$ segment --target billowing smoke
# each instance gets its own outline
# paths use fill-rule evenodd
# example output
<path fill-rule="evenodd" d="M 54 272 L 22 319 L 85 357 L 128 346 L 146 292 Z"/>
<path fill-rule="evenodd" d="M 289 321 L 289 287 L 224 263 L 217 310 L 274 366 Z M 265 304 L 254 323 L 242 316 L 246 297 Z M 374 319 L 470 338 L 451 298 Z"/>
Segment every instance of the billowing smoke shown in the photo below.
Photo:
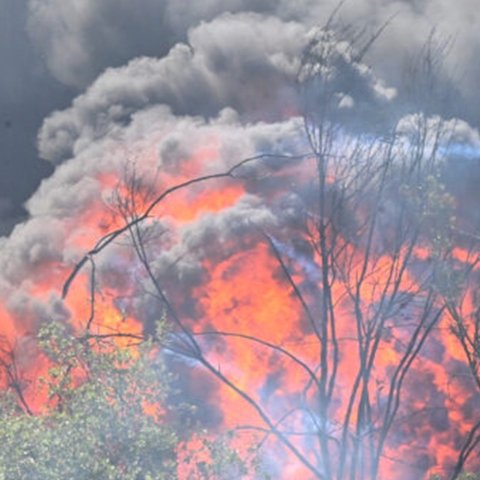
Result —
<path fill-rule="evenodd" d="M 316 314 L 322 307 L 311 284 L 323 281 L 317 255 L 303 230 L 314 222 L 318 199 L 311 173 L 314 158 L 308 136 L 308 118 L 315 118 L 327 93 L 331 117 L 340 125 L 332 152 L 376 158 L 393 136 L 396 156 L 415 144 L 418 126 L 426 117 L 405 103 L 407 90 L 400 80 L 404 56 L 424 45 L 431 26 L 444 16 L 463 25 L 463 16 L 473 12 L 473 3 L 455 7 L 449 2 L 389 2 L 375 8 L 368 0 L 345 5 L 329 27 L 322 29 L 337 2 L 232 0 L 194 3 L 174 0 L 102 1 L 30 0 L 28 29 L 54 78 L 81 91 L 68 108 L 50 113 L 38 132 L 38 151 L 56 170 L 27 201 L 28 220 L 15 226 L 10 236 L 0 239 L 0 317 L 6 334 L 24 358 L 26 375 L 37 357 L 33 339 L 40 325 L 53 319 L 80 327 L 88 317 L 88 267 L 75 279 L 66 301 L 61 298 L 61 287 L 71 271 L 100 238 L 131 220 L 131 204 L 121 203 L 123 189 L 134 189 L 136 214 L 142 213 L 158 193 L 193 178 L 227 172 L 243 159 L 259 157 L 228 176 L 173 192 L 140 227 L 148 244 L 151 239 L 150 270 L 177 313 L 193 331 L 202 330 L 204 350 L 243 385 L 253 387 L 253 395 L 276 417 L 300 398 L 308 404 L 317 401 L 308 391 L 299 391 L 304 378 L 274 353 L 246 349 L 239 343 L 209 339 L 212 330 L 234 331 L 290 347 L 309 362 L 317 356 L 314 331 L 284 275 L 290 271 Z M 437 332 L 407 383 L 407 400 L 417 408 L 418 422 L 401 421 L 385 459 L 387 475 L 400 470 L 398 457 L 413 455 L 410 443 L 416 438 L 416 455 L 408 473 L 451 465 L 455 440 L 447 432 L 462 430 L 458 423 L 478 401 L 470 384 L 448 386 L 466 396 L 464 406 L 448 394 L 442 362 L 464 374 L 459 360 Z M 132 252 L 126 235 L 95 257 L 101 298 L 96 313 L 113 329 L 137 328 L 151 333 L 164 307 L 148 288 L 151 282 Z M 458 118 L 442 104 L 424 123 L 432 137 L 425 137 L 423 154 L 449 162 L 465 157 L 478 158 L 480 140 L 473 111 Z M 205 425 L 230 427 L 251 422 L 252 411 L 214 407 L 234 404 L 230 393 L 190 373 L 186 360 L 172 356 L 172 365 L 183 373 L 183 391 L 200 404 Z M 335 211 L 336 200 L 344 194 L 332 184 L 325 197 L 333 212 L 333 221 L 351 247 L 365 248 L 358 233 L 365 212 L 346 201 L 344 209 Z M 380 266 L 397 239 L 388 237 L 403 193 L 392 174 L 389 195 L 377 213 L 381 231 L 372 250 Z M 471 26 L 452 47 L 452 53 L 438 69 L 439 82 L 452 91 L 445 72 L 454 59 L 466 67 L 480 46 Z M 408 292 L 428 269 L 428 260 L 416 252 L 403 303 L 393 312 L 406 324 L 421 311 Z M 374 392 L 382 406 L 385 381 L 402 352 L 404 337 L 397 337 L 386 327 L 384 339 L 394 346 L 384 360 Z M 326 421 L 297 412 L 290 423 L 301 431 Z M 400 12 L 364 56 L 358 53 L 372 35 L 396 12 Z M 457 86 L 465 98 L 474 98 L 470 69 Z M 367 312 L 382 308 L 373 287 Z M 347 323 L 340 326 L 343 341 L 349 342 Z M 362 209 L 374 203 L 367 188 Z M 335 421 L 325 422 L 331 435 L 337 435 Z M 280 468 L 273 452 L 265 460 Z M 447 411 L 458 411 L 457 425 Z M 419 395 L 428 409 L 414 404 Z M 335 292 L 343 309 L 340 299 L 352 292 Z M 366 37 L 355 30 L 366 24 Z M 372 160 L 372 178 L 379 174 Z M 378 266 L 371 269 L 375 284 Z M 356 361 L 345 352 L 346 363 Z M 438 132 L 447 134 L 438 144 Z M 348 365 L 340 371 L 348 377 Z"/>
<path fill-rule="evenodd" d="M 5 70 L 0 81 L 0 104 L 2 109 L 0 145 L 2 158 L 0 179 L 1 195 L 10 206 L 3 210 L 3 232 L 9 231 L 13 222 L 26 215 L 20 206 L 43 178 L 51 173 L 51 169 L 38 158 L 34 149 L 34 138 L 43 117 L 52 109 L 64 109 L 77 90 L 83 91 L 106 69 L 123 65 L 135 58 L 146 56 L 158 58 L 164 57 L 175 44 L 187 42 L 189 31 L 224 14 L 254 12 L 286 22 L 293 21 L 308 27 L 323 24 L 337 5 L 337 0 L 304 0 L 295 2 L 281 1 L 239 0 L 196 2 L 161 0 L 140 0 L 136 2 L 103 0 L 97 1 L 20 0 L 16 2 L 5 0 L 5 26 L 0 44 L 0 60 Z M 452 94 L 448 108 L 437 103 L 437 109 L 453 111 L 464 116 L 477 127 L 479 119 L 476 89 L 476 63 L 479 47 L 475 18 L 478 14 L 476 4 L 469 0 L 453 3 L 441 0 L 373 2 L 362 0 L 347 2 L 339 12 L 343 21 L 373 32 L 394 16 L 381 38 L 367 54 L 369 64 L 373 65 L 389 85 L 397 87 L 404 81 L 405 59 L 420 50 L 431 29 L 435 28 L 440 37 L 451 40 L 447 49 L 450 53 L 440 73 Z M 227 28 L 218 39 L 221 43 L 227 41 L 230 32 Z M 27 177 L 21 173 L 26 169 L 32 173 Z M 447 72 L 452 70 L 456 73 L 452 77 Z"/>

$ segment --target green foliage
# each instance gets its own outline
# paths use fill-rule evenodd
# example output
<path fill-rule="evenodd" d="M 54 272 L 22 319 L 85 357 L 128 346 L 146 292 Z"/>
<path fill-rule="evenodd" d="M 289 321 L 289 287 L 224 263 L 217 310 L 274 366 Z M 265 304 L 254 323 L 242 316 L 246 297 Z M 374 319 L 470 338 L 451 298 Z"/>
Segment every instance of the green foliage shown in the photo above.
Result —
<path fill-rule="evenodd" d="M 241 453 L 231 447 L 235 440 L 235 435 L 233 431 L 218 435 L 213 438 L 207 431 L 203 431 L 201 436 L 196 438 L 195 444 L 197 448 L 192 449 L 187 446 L 183 446 L 184 451 L 182 457 L 184 477 L 188 480 L 218 480 L 249 479 L 254 478 L 260 480 L 268 480 L 271 478 L 262 468 L 257 445 L 242 449 Z"/>
<path fill-rule="evenodd" d="M 444 251 L 452 246 L 452 232 L 455 227 L 455 203 L 453 198 L 446 190 L 446 186 L 441 182 L 440 173 L 435 173 L 420 177 L 416 183 L 402 185 L 401 192 L 406 200 L 410 210 L 416 219 L 411 224 L 417 224 L 426 239 L 428 238 L 432 256 L 436 258 L 440 257 Z"/>
<path fill-rule="evenodd" d="M 50 324 L 41 331 L 40 343 L 54 364 L 46 381 L 51 403 L 43 415 L 33 416 L 19 413 L 10 397 L 4 396 L 0 410 L 2 421 L 0 425 L 0 479 L 11 480 L 33 479 L 52 480 L 69 478 L 110 480 L 173 479 L 177 468 L 175 450 L 178 440 L 173 423 L 164 421 L 160 412 L 153 416 L 145 413 L 145 405 L 161 405 L 168 394 L 170 377 L 162 363 L 155 358 L 152 345 L 147 343 L 135 357 L 129 350 L 121 350 L 112 343 L 90 347 L 70 336 L 62 325 Z"/>
<path fill-rule="evenodd" d="M 120 348 L 113 342 L 93 338 L 80 340 L 71 335 L 63 325 L 53 323 L 44 327 L 40 333 L 40 344 L 53 365 L 44 381 L 49 395 L 46 412 L 32 417 L 19 409 L 12 393 L 4 392 L 0 400 L 0 480 L 58 480 L 62 479 L 89 480 L 172 480 L 177 478 L 178 446 L 180 440 L 187 442 L 192 430 L 178 423 L 177 418 L 185 418 L 186 405 L 177 405 L 173 408 L 163 409 L 171 392 L 172 375 L 168 372 L 155 345 L 151 341 L 134 348 Z M 209 463 L 192 464 L 193 478 L 227 478 L 232 467 L 241 475 L 246 471 L 241 458 L 222 440 L 217 441 L 203 441 L 203 447 L 209 451 Z"/>
<path fill-rule="evenodd" d="M 460 474 L 457 479 L 458 480 L 480 480 L 480 473 L 474 474 L 476 473 L 472 473 L 466 472 L 461 474 Z M 434 475 L 429 479 L 432 480 L 443 480 L 441 476 L 439 475 Z"/>

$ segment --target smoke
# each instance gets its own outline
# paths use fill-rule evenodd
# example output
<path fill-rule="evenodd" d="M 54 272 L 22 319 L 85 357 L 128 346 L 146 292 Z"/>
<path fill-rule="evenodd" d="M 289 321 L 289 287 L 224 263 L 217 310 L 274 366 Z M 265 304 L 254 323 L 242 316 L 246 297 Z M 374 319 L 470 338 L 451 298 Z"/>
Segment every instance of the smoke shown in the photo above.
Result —
<path fill-rule="evenodd" d="M 0 103 L 2 107 L 0 154 L 2 158 L 0 181 L 2 196 L 14 204 L 3 227 L 8 231 L 13 223 L 26 215 L 21 205 L 36 188 L 42 178 L 51 174 L 51 168 L 39 159 L 34 148 L 34 138 L 44 116 L 54 109 L 63 109 L 76 94 L 75 90 L 83 91 L 108 68 L 121 66 L 138 57 L 163 58 L 176 44 L 188 42 L 190 31 L 227 13 L 254 13 L 286 22 L 293 21 L 308 28 L 323 24 L 337 5 L 337 0 L 302 0 L 297 2 L 262 0 L 239 0 L 196 2 L 165 0 L 140 0 L 136 2 L 104 0 L 61 1 L 57 0 L 3 0 L 5 26 L 0 44 L 0 61 L 4 67 L 0 87 Z M 372 33 L 391 17 L 397 15 L 367 54 L 367 60 L 388 84 L 398 89 L 404 84 L 405 59 L 420 50 L 432 28 L 436 27 L 438 36 L 452 39 L 449 55 L 437 74 L 445 80 L 454 102 L 449 108 L 436 105 L 443 112 L 454 113 L 478 126 L 478 99 L 476 93 L 476 61 L 479 45 L 474 21 L 478 13 L 474 1 L 462 0 L 453 4 L 444 0 L 374 2 L 362 0 L 345 3 L 338 15 L 343 23 L 365 28 Z M 230 31 L 227 25 L 216 41 L 221 44 L 229 40 Z M 60 136 L 65 139 L 70 136 L 69 124 Z M 261 96 L 253 94 L 253 102 Z M 258 40 L 253 50 L 260 48 Z"/>
<path fill-rule="evenodd" d="M 50 71 L 62 83 L 84 89 L 107 68 L 121 65 L 135 57 L 142 56 L 163 57 L 177 42 L 186 42 L 190 30 L 203 22 L 208 22 L 226 13 L 252 12 L 274 17 L 282 21 L 295 21 L 309 27 L 323 24 L 338 4 L 336 0 L 322 1 L 304 0 L 296 2 L 266 0 L 262 1 L 239 0 L 196 2 L 165 0 L 141 0 L 137 2 L 103 0 L 99 1 L 87 0 L 79 2 L 52 0 L 30 0 L 28 29 L 37 47 L 45 57 Z M 458 74 L 450 88 L 458 89 L 465 97 L 464 109 L 472 102 L 477 105 L 475 60 L 480 47 L 475 25 L 477 10 L 474 0 L 462 0 L 454 4 L 446 0 L 373 2 L 363 0 L 346 3 L 339 12 L 344 23 L 359 26 L 366 25 L 370 31 L 380 27 L 393 16 L 395 17 L 369 56 L 369 60 L 389 83 L 398 87 L 406 57 L 420 50 L 429 32 L 435 27 L 444 37 L 453 39 L 451 54 L 444 65 L 446 69 L 454 68 Z M 472 105 L 468 112 L 469 118 L 479 120 Z M 227 35 L 221 39 L 229 41 Z"/>
<path fill-rule="evenodd" d="M 131 61 L 127 66 L 108 70 L 97 79 L 67 110 L 53 113 L 44 123 L 39 135 L 39 147 L 42 157 L 57 163 L 74 154 L 80 153 L 83 147 L 105 136 L 111 136 L 131 120 L 132 115 L 159 104 L 167 104 L 175 115 L 200 115 L 204 118 L 217 115 L 223 108 L 230 107 L 239 113 L 255 117 L 266 116 L 271 118 L 274 112 L 294 107 L 289 98 L 293 96 L 292 81 L 298 68 L 298 59 L 304 43 L 305 27 L 294 23 L 284 24 L 277 19 L 248 14 L 239 16 L 227 15 L 191 30 L 188 44 L 177 44 L 165 58 L 141 58 Z"/>
<path fill-rule="evenodd" d="M 144 223 L 145 238 L 154 238 L 150 266 L 166 293 L 192 328 L 211 327 L 219 317 L 226 328 L 247 333 L 253 325 L 261 339 L 300 341 L 312 333 L 279 267 L 263 243 L 266 235 L 296 273 L 313 284 L 322 278 L 314 252 L 292 233 L 312 219 L 311 206 L 316 201 L 306 165 L 309 148 L 301 113 L 318 111 L 318 78 L 331 97 L 333 116 L 341 125 L 339 148 L 349 144 L 353 130 L 363 141 L 358 150 L 364 152 L 379 130 L 390 133 L 393 129 L 409 148 L 417 123 L 426 119 L 421 111 L 404 115 L 402 76 L 403 56 L 420 48 L 433 25 L 449 17 L 451 30 L 465 26 L 438 74 L 442 83 L 453 60 L 466 70 L 480 46 L 473 27 L 463 17 L 476 14 L 473 2 L 462 1 L 460 6 L 445 1 L 407 2 L 357 2 L 343 6 L 337 28 L 321 29 L 337 2 L 246 0 L 192 2 L 168 0 L 114 1 L 30 0 L 28 29 L 54 78 L 80 91 L 68 107 L 48 114 L 38 133 L 38 153 L 56 168 L 26 203 L 28 219 L 16 226 L 9 237 L 0 240 L 0 294 L 3 299 L 2 319 L 14 325 L 15 334 L 29 338 L 42 323 L 53 319 L 81 324 L 87 316 L 88 277 L 79 277 L 76 296 L 67 304 L 58 295 L 67 274 L 100 237 L 118 227 L 123 220 L 116 195 L 129 174 L 137 172 L 141 181 L 138 194 L 149 200 L 160 191 L 191 178 L 226 171 L 242 159 L 267 154 L 271 157 L 248 166 L 235 180 L 223 179 L 204 187 L 177 192 L 156 210 L 157 217 Z M 160 303 L 149 290 L 149 283 L 126 243 L 117 242 L 97 257 L 97 276 L 105 291 L 98 307 L 101 314 L 116 327 L 133 319 L 148 331 L 157 319 Z M 204 342 L 202 346 L 242 383 L 255 386 L 255 395 L 280 412 L 296 393 L 282 391 L 284 379 L 291 375 L 299 385 L 303 379 L 270 354 L 246 351 L 242 346 Z M 436 132 L 440 126 L 451 135 L 438 151 L 448 162 L 457 157 L 479 158 L 480 138 L 475 126 L 445 110 L 426 120 L 426 128 Z M 213 404 L 231 401 L 226 393 L 185 374 L 183 389 L 191 398 L 202 397 L 201 413 L 210 425 L 232 425 L 251 418 L 251 411 L 215 411 Z M 398 11 L 398 15 L 364 58 L 356 56 L 344 24 L 367 25 L 367 37 Z M 430 400 L 440 383 L 439 363 L 432 360 L 418 377 L 426 381 L 421 394 Z M 470 69 L 456 86 L 466 100 L 474 98 Z M 395 438 L 405 442 L 418 434 L 425 443 L 429 432 L 405 428 Z M 336 219 L 346 237 L 354 215 L 343 210 Z M 443 412 L 431 416 L 437 433 L 445 431 L 448 423 Z M 442 394 L 437 397 L 439 412 L 452 402 Z M 303 344 L 299 347 L 307 358 L 315 358 L 316 352 Z M 272 366 L 269 377 L 256 366 L 263 362 Z M 385 218 L 397 207 L 394 199 L 385 206 Z M 427 138 L 426 147 L 433 151 L 437 146 L 435 138 Z M 462 110 L 464 118 L 476 122 L 474 113 Z M 413 313 L 406 308 L 402 315 L 406 322 Z M 306 50 L 312 62 L 300 63 Z M 309 427 L 313 419 L 299 419 Z"/>
<path fill-rule="evenodd" d="M 39 160 L 34 149 L 34 138 L 43 117 L 53 109 L 64 109 L 77 90 L 83 91 L 106 69 L 123 65 L 137 57 L 163 58 L 178 42 L 187 42 L 189 31 L 226 13 L 255 13 L 275 18 L 283 22 L 293 21 L 308 27 L 322 25 L 337 5 L 337 0 L 302 0 L 297 2 L 262 0 L 239 0 L 196 2 L 165 0 L 140 0 L 136 2 L 104 0 L 61 1 L 57 0 L 3 0 L 5 26 L 0 44 L 0 60 L 4 67 L 0 87 L 0 102 L 3 112 L 0 144 L 2 161 L 0 178 L 3 196 L 14 202 L 14 207 L 8 215 L 7 227 L 24 215 L 20 204 L 36 189 L 41 178 L 51 174 L 51 169 Z M 479 46 L 475 25 L 477 10 L 473 0 L 462 0 L 453 4 L 445 0 L 375 2 L 360 0 L 345 3 L 338 16 L 347 24 L 366 28 L 371 33 L 392 16 L 397 15 L 367 55 L 368 61 L 389 85 L 399 89 L 404 79 L 405 58 L 420 51 L 431 29 L 435 27 L 440 37 L 453 38 L 450 53 L 438 74 L 445 78 L 454 99 L 453 111 L 478 126 L 478 99 L 476 93 L 476 62 Z M 226 28 L 220 42 L 228 41 L 230 29 Z M 448 72 L 452 70 L 456 73 L 452 79 Z M 22 175 L 24 169 L 30 172 L 28 176 Z M 63 134 L 68 137 L 68 128 Z"/>

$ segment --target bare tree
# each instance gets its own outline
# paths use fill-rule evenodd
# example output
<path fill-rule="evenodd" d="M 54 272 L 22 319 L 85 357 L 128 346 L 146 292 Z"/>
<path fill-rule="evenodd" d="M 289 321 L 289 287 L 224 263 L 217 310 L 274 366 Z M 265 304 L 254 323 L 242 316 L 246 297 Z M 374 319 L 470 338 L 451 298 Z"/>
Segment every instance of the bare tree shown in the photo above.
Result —
<path fill-rule="evenodd" d="M 90 263 L 91 307 L 83 336 L 88 342 L 92 324 L 95 318 L 95 263 L 97 255 L 126 235 L 149 286 L 149 294 L 155 297 L 161 311 L 172 323 L 172 332 L 163 348 L 194 361 L 226 388 L 232 391 L 256 412 L 262 424 L 238 426 L 259 433 L 262 442 L 273 436 L 314 479 L 375 479 L 379 477 L 389 438 L 399 414 L 405 381 L 428 338 L 447 308 L 456 320 L 457 336 L 461 341 L 478 382 L 478 315 L 473 331 L 462 327 L 463 323 L 452 304 L 443 302 L 437 285 L 444 259 L 451 250 L 445 219 L 452 207 L 439 179 L 439 151 L 448 141 L 451 129 L 440 120 L 418 114 L 393 124 L 388 132 L 364 133 L 354 125 L 346 129 L 344 106 L 355 101 L 348 82 L 340 87 L 332 79 L 340 60 L 356 67 L 371 42 L 358 49 L 343 45 L 341 50 L 334 32 L 327 28 L 320 31 L 307 47 L 298 76 L 301 93 L 306 101 L 303 114 L 307 153 L 300 155 L 263 154 L 240 161 L 227 171 L 195 178 L 169 187 L 159 193 L 133 168 L 127 169 L 123 184 L 118 188 L 112 205 L 125 224 L 101 238 L 76 266 L 64 284 L 63 299 L 67 296 L 77 275 Z M 314 340 L 317 354 L 314 360 L 256 333 L 199 329 L 183 318 L 153 264 L 165 229 L 154 221 L 158 206 L 179 191 L 210 182 L 227 179 L 244 182 L 265 167 L 266 160 L 303 162 L 303 169 L 310 172 L 309 179 L 296 194 L 305 207 L 301 217 L 288 231 L 291 243 L 296 239 L 309 246 L 308 261 L 316 273 L 315 281 L 299 282 L 300 260 L 290 253 L 279 231 L 261 225 L 253 226 L 257 241 L 266 245 L 283 276 L 286 294 L 293 295 L 307 325 L 305 335 Z M 296 405 L 280 414 L 272 412 L 248 388 L 238 384 L 209 353 L 210 342 L 227 342 L 232 339 L 244 342 L 246 348 L 262 348 L 303 371 L 306 379 Z M 479 440 L 478 423 L 472 430 L 459 459 L 458 472 Z M 310 420 L 308 429 L 300 429 L 293 420 L 299 412 Z M 403 410 L 403 420 L 414 412 Z M 132 340 L 137 341 L 142 337 L 131 334 Z M 425 260 L 424 250 L 429 252 L 429 261 Z M 113 332 L 110 336 L 129 335 Z"/>
<path fill-rule="evenodd" d="M 462 246 L 451 250 L 444 260 L 444 266 L 439 283 L 439 288 L 443 295 L 443 300 L 451 321 L 451 331 L 458 341 L 461 350 L 465 356 L 467 366 L 475 386 L 480 392 L 480 300 L 477 289 L 478 287 L 480 258 L 479 243 L 480 238 L 470 232 L 463 231 L 458 235 Z M 480 444 L 480 420 L 474 418 L 458 454 L 457 461 L 450 477 L 453 480 L 457 479 L 462 473 L 468 461 L 479 448 Z"/>

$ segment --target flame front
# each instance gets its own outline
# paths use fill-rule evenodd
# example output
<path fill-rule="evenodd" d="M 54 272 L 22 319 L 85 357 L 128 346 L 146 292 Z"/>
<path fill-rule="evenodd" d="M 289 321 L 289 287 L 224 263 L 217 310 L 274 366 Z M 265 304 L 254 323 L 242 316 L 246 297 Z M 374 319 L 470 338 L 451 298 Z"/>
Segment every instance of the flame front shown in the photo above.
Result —
<path fill-rule="evenodd" d="M 317 158 L 297 158 L 284 165 L 265 166 L 260 160 L 245 174 L 207 181 L 175 191 L 153 209 L 141 224 L 149 265 L 176 316 L 202 348 L 202 354 L 216 372 L 215 380 L 201 362 L 190 361 L 189 391 L 198 387 L 204 411 L 216 414 L 200 420 L 215 434 L 232 428 L 251 443 L 262 442 L 263 463 L 275 478 L 314 478 L 309 464 L 325 470 L 325 459 L 321 459 L 322 442 L 331 451 L 330 468 L 333 473 L 342 461 L 347 471 L 355 462 L 368 472 L 375 456 L 366 455 L 381 440 L 388 412 L 397 400 L 396 390 L 390 390 L 393 378 L 404 375 L 396 368 L 412 359 L 409 373 L 402 379 L 401 397 L 383 449 L 379 453 L 379 479 L 423 478 L 435 472 L 444 473 L 452 467 L 462 440 L 474 422 L 470 415 L 479 398 L 466 377 L 467 370 L 438 295 L 429 287 L 435 245 L 407 236 L 398 244 L 399 226 L 389 226 L 389 211 L 396 208 L 388 194 L 381 194 L 384 216 L 366 188 L 363 203 L 353 206 L 346 201 L 344 210 L 332 210 L 342 193 L 336 182 L 351 180 L 339 176 L 345 165 L 338 164 L 323 180 L 326 191 L 320 198 L 315 170 Z M 62 255 L 35 265 L 28 280 L 22 280 L 23 298 L 5 299 L 0 311 L 3 338 L 22 360 L 17 366 L 25 399 L 37 413 L 47 400 L 35 381 L 49 366 L 35 346 L 34 337 L 40 320 L 57 316 L 81 333 L 87 325 L 98 334 L 123 333 L 139 336 L 152 330 L 165 305 L 146 293 L 150 280 L 129 239 L 128 230 L 95 258 L 95 271 L 89 262 L 76 278 L 64 303 L 57 293 L 75 263 L 102 237 L 141 215 L 159 192 L 212 171 L 211 163 L 220 165 L 220 151 L 227 147 L 215 136 L 185 158 L 178 172 L 149 173 L 155 170 L 153 149 L 140 146 L 137 163 L 124 183 L 117 181 L 117 170 L 103 171 L 94 178 L 100 194 L 82 205 L 73 218 L 65 218 L 58 247 Z M 470 255 L 459 245 L 452 254 L 458 264 L 470 264 Z M 170 356 L 171 369 L 186 368 L 180 354 Z M 474 310 L 472 293 L 465 295 L 462 307 L 467 313 Z M 282 443 L 265 422 L 265 415 L 288 441 Z M 354 458 L 337 447 L 359 444 Z M 375 209 L 378 219 L 371 231 L 363 229 Z M 431 323 L 432 328 L 425 341 L 409 344 L 414 335 L 421 339 Z M 379 329 L 379 335 L 368 340 L 368 328 Z M 11 386 L 15 379 L 3 377 L 3 388 Z M 373 362 L 366 379 L 364 362 Z M 410 358 L 408 348 L 418 349 L 418 355 Z M 361 349 L 376 353 L 362 358 Z M 303 454 L 303 464 L 290 447 Z M 330 209 L 322 219 L 317 210 Z M 373 430 L 361 430 L 368 423 Z"/>

